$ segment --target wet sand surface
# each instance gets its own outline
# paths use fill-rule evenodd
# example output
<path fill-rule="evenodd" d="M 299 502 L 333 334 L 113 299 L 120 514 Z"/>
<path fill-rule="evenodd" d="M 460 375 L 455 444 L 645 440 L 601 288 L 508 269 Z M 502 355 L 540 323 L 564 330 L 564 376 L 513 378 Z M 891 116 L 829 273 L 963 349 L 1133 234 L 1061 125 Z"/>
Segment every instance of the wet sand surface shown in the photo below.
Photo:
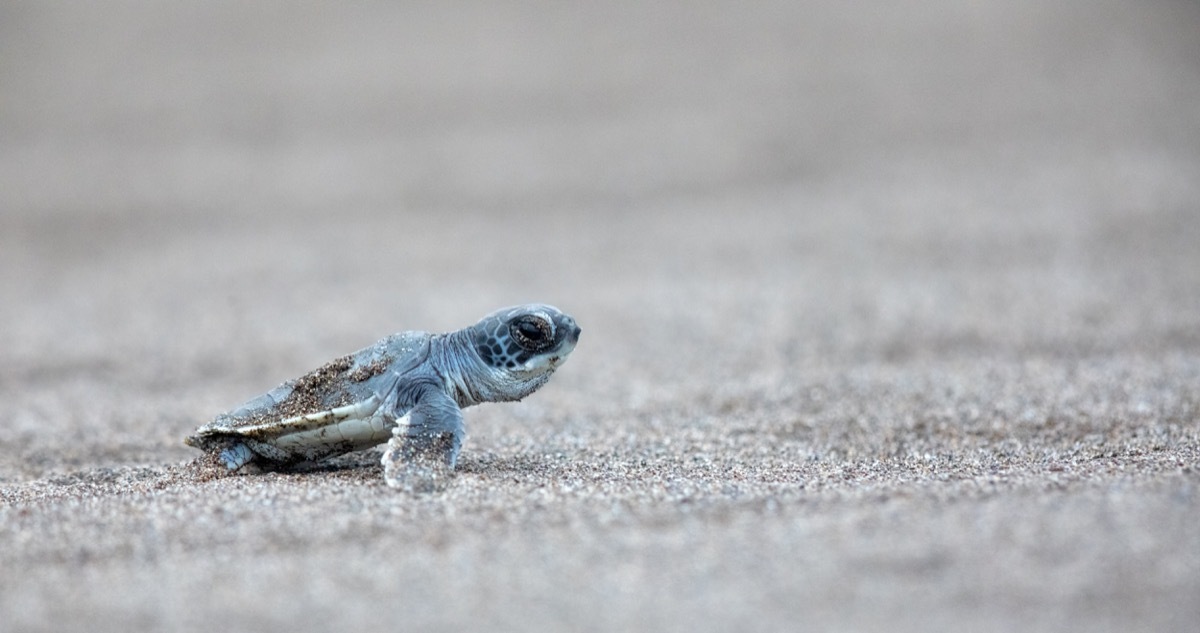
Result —
<path fill-rule="evenodd" d="M 107 3 L 96 7 L 0 4 L 0 613 L 3 631 L 190 630 L 778 630 L 1189 631 L 1200 621 L 1200 91 L 1200 6 L 1163 2 L 625 4 L 601 7 L 429 3 L 425 6 Z M 548 301 L 575 315 L 584 331 L 579 347 L 546 388 L 521 403 L 470 408 L 460 470 L 444 492 L 406 495 L 383 484 L 377 451 L 353 455 L 313 472 L 197 477 L 181 438 L 219 412 L 396 330 L 457 330 L 503 304 Z"/>

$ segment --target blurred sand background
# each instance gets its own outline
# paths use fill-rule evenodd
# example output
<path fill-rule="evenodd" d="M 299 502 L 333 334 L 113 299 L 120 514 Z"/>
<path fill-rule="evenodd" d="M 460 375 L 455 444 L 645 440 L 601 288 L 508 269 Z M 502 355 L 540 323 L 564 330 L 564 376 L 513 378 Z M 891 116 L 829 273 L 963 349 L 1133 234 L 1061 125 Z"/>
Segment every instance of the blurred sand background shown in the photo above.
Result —
<path fill-rule="evenodd" d="M 2 2 L 0 9 L 0 623 L 2 631 L 324 630 L 925 631 L 1194 631 L 1200 611 L 1200 4 L 1160 0 L 1035 2 L 481 3 Z M 460 474 L 445 493 L 411 497 L 383 486 L 375 454 L 357 455 L 326 471 L 194 480 L 183 466 L 197 454 L 179 439 L 218 412 L 393 331 L 458 329 L 496 307 L 536 299 L 574 313 L 584 330 L 579 349 L 549 385 L 523 403 L 472 408 Z"/>

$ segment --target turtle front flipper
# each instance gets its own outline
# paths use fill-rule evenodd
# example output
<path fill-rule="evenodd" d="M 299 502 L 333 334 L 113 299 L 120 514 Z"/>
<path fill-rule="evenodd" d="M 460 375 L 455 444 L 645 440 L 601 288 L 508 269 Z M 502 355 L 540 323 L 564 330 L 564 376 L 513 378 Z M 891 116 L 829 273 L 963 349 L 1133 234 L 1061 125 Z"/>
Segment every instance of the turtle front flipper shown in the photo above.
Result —
<path fill-rule="evenodd" d="M 449 480 L 457 459 L 465 434 L 463 416 L 456 402 L 443 390 L 431 386 L 420 389 L 415 405 L 396 421 L 397 425 L 381 460 L 384 470 L 384 478 L 388 485 L 414 492 L 428 492 L 442 489 Z"/>

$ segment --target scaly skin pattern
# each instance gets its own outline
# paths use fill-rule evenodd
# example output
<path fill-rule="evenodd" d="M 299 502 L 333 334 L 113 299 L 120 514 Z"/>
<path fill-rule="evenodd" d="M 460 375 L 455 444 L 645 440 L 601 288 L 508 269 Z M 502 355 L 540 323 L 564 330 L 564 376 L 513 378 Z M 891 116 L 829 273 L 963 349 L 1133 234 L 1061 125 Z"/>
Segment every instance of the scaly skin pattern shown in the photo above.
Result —
<path fill-rule="evenodd" d="M 281 467 L 313 462 L 388 442 L 383 459 L 386 481 L 392 485 L 414 489 L 434 488 L 454 468 L 465 434 L 461 409 L 485 402 L 519 401 L 544 385 L 573 350 L 582 332 L 572 317 L 546 304 L 529 304 L 497 310 L 470 327 L 446 334 L 407 332 L 392 335 L 351 355 L 342 357 L 260 396 L 202 426 L 184 442 L 215 456 L 229 472 L 252 464 Z"/>

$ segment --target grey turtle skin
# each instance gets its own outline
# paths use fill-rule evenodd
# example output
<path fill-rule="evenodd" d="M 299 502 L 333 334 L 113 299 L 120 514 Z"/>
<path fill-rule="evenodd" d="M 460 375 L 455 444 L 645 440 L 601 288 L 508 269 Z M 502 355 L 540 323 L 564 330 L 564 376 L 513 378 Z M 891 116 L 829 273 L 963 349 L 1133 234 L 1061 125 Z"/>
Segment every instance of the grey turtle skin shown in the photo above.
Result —
<path fill-rule="evenodd" d="M 385 479 L 390 485 L 423 488 L 454 468 L 465 434 L 462 409 L 479 403 L 519 401 L 544 385 L 577 345 L 581 330 L 572 317 L 549 305 L 529 304 L 496 310 L 471 327 L 444 334 L 411 331 L 391 335 L 360 351 L 337 359 L 301 377 L 285 383 L 200 427 L 185 443 L 214 455 L 230 472 L 252 464 L 290 466 L 317 461 L 389 442 L 383 457 Z"/>

